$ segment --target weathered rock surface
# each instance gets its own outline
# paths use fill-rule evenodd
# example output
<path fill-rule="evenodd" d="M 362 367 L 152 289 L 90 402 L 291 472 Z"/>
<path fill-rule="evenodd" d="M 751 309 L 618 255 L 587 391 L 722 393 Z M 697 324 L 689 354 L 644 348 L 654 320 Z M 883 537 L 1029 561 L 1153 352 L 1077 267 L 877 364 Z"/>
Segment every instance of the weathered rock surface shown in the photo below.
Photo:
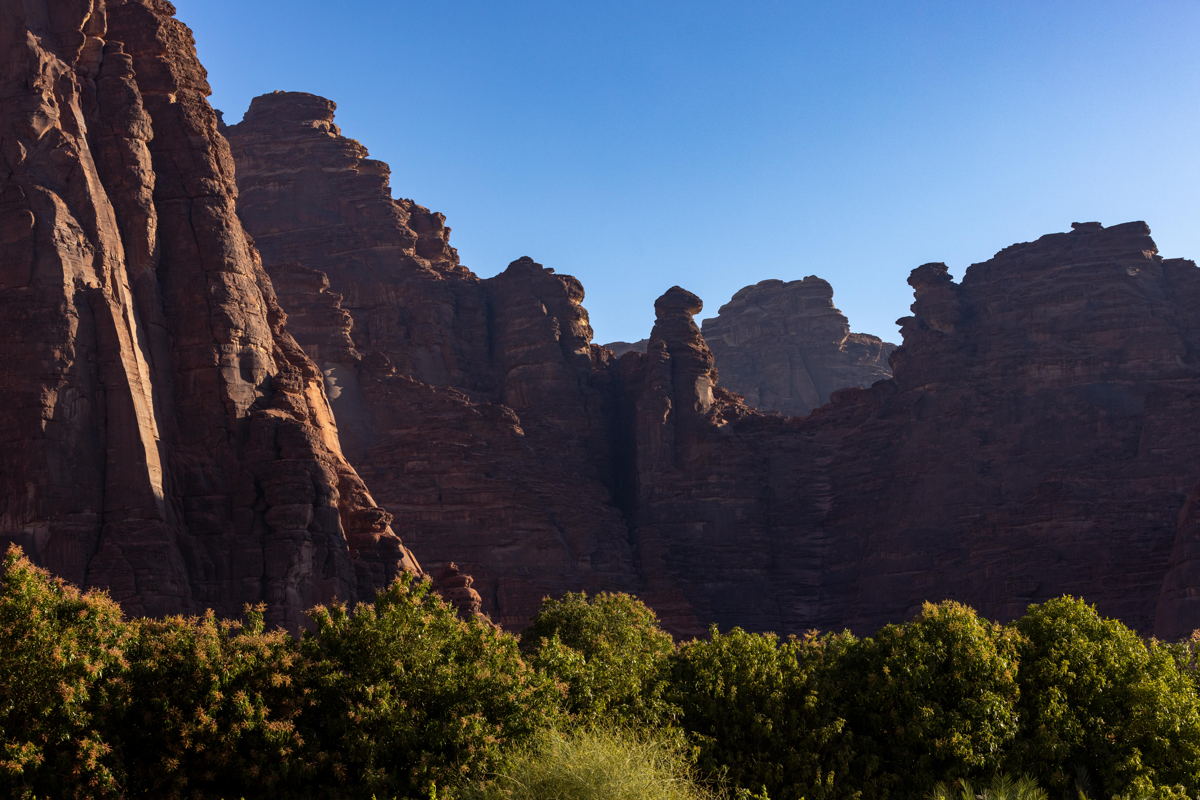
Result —
<path fill-rule="evenodd" d="M 0 176 L 0 391 L 6 399 L 0 422 L 0 541 L 17 542 L 36 560 L 79 584 L 105 586 L 130 612 L 155 614 L 206 609 L 235 616 L 245 603 L 268 602 L 273 620 L 295 627 L 304 608 L 331 598 L 356 599 L 404 569 L 418 568 L 342 452 L 319 372 L 284 329 L 283 313 L 235 212 L 233 162 L 206 97 L 210 93 L 189 32 L 165 0 L 6 0 L 0 4 Z"/>
<path fill-rule="evenodd" d="M 702 321 L 703 336 L 716 359 L 722 386 L 742 395 L 748 404 L 763 411 L 775 411 L 792 416 L 802 416 L 828 402 L 833 392 L 845 388 L 867 386 L 892 376 L 888 360 L 896 346 L 871 335 L 851 332 L 845 316 L 832 304 L 833 287 L 816 276 L 793 281 L 767 280 L 740 289 L 718 312 L 718 316 Z M 650 340 L 644 339 L 637 342 L 614 342 L 604 345 L 618 357 L 627 352 L 645 353 Z"/>
<path fill-rule="evenodd" d="M 955 596 L 1001 618 L 1019 613 L 1027 603 L 1066 592 L 1081 594 L 1146 631 L 1200 624 L 1190 606 L 1196 526 L 1179 513 L 1200 472 L 1189 463 L 1200 434 L 1188 421 L 1199 403 L 1197 269 L 1189 262 L 1159 259 L 1144 224 L 1088 225 L 1006 249 L 953 283 L 942 264 L 915 269 L 913 316 L 903 320 L 904 346 L 891 355 L 895 376 L 863 389 L 834 390 L 839 381 L 868 383 L 881 376 L 887 345 L 850 334 L 825 282 L 815 279 L 747 288 L 709 327 L 728 352 L 798 330 L 785 382 L 758 384 L 757 394 L 821 406 L 804 418 L 763 415 L 716 383 L 723 357 L 694 323 L 700 300 L 677 286 L 658 300 L 655 329 L 645 344 L 617 358 L 591 344 L 580 284 L 523 258 L 493 279 L 481 280 L 457 264 L 440 216 L 389 196 L 384 170 L 334 127 L 328 101 L 284 92 L 259 99 L 245 121 L 228 131 L 239 161 L 243 219 L 261 246 L 301 343 L 322 369 L 349 451 L 420 555 L 439 569 L 454 560 L 475 576 L 483 608 L 505 624 L 522 625 L 542 595 L 572 589 L 631 589 L 642 593 L 677 633 L 699 633 L 708 622 L 778 630 L 851 626 L 862 631 L 912 613 L 923 600 Z"/>
<path fill-rule="evenodd" d="M 1103 227 L 1096 223 L 1075 224 L 1073 231 L 1006 248 L 989 261 L 971 266 L 958 284 L 939 263 L 919 267 L 909 280 L 916 293 L 912 316 L 901 321 L 904 344 L 892 357 L 894 380 L 836 398 L 832 406 L 817 412 L 809 429 L 831 446 L 829 530 L 836 532 L 827 556 L 827 596 L 842 598 L 827 614 L 865 628 L 912 611 L 920 596 L 956 596 L 1000 617 L 1019 614 L 1026 603 L 1064 593 L 1081 595 L 1145 631 L 1175 614 L 1179 599 L 1164 591 L 1164 579 L 1188 569 L 1172 552 L 1180 511 L 1198 476 L 1192 455 L 1200 441 L 1200 429 L 1191 423 L 1200 400 L 1200 304 L 1200 271 L 1189 261 L 1158 258 L 1144 222 Z"/>
<path fill-rule="evenodd" d="M 134 613 L 240 609 L 243 602 L 270 602 L 275 620 L 295 627 L 305 606 L 334 597 L 355 600 L 414 563 L 390 523 L 417 549 L 460 612 L 519 627 L 544 595 L 572 589 L 639 591 L 678 634 L 698 633 L 710 622 L 758 629 L 869 628 L 911 614 L 924 599 L 958 598 L 1002 619 L 1045 597 L 1076 593 L 1143 630 L 1173 637 L 1200 625 L 1200 425 L 1200 271 L 1189 261 L 1160 259 L 1143 222 L 1106 227 L 1094 222 L 1007 248 L 953 282 L 945 265 L 924 264 L 909 277 L 916 296 L 887 380 L 838 391 L 820 381 L 873 362 L 874 343 L 856 341 L 816 279 L 743 290 L 707 337 L 695 323 L 701 300 L 678 286 L 661 296 L 649 340 L 621 357 L 592 344 L 580 283 L 523 257 L 484 281 L 459 264 L 441 215 L 389 195 L 388 170 L 335 128 L 332 102 L 292 92 L 260 97 L 243 122 L 227 130 L 239 163 L 237 178 L 189 35 L 164 0 L 93 0 L 70 3 L 0 3 L 0 175 L 0 391 L 0 534 L 70 580 L 107 587 Z M 805 417 L 761 413 L 723 386 L 722 347 L 747 347 L 790 330 L 766 310 L 776 304 L 811 337 L 794 349 L 786 390 L 819 406 Z M 787 392 L 760 379 L 755 403 Z M 265 268 L 235 211 L 260 244 Z"/>
<path fill-rule="evenodd" d="M 642 339 L 635 342 L 614 341 L 603 345 L 614 353 L 618 358 L 628 352 L 645 353 L 647 345 L 649 344 L 649 339 Z"/>
<path fill-rule="evenodd" d="M 369 159 L 362 145 L 343 136 L 333 121 L 334 103 L 312 94 L 279 92 L 256 98 L 242 122 L 226 130 L 237 159 L 241 215 L 257 243 L 289 316 L 289 328 L 321 369 L 347 451 L 411 545 L 434 575 L 454 561 L 470 574 L 488 612 L 498 623 L 517 626 L 528 620 L 544 597 L 576 589 L 635 588 L 627 531 L 620 509 L 613 502 L 612 403 L 606 390 L 608 352 L 592 344 L 581 284 L 523 257 L 493 278 L 482 280 L 459 264 L 441 215 L 390 194 L 387 165 Z"/>
<path fill-rule="evenodd" d="M 723 386 L 741 394 L 753 407 L 799 417 L 828 402 L 833 392 L 842 388 L 870 386 L 874 382 L 891 377 L 888 359 L 895 346 L 871 335 L 851 332 L 846 317 L 832 304 L 833 290 L 829 283 L 816 276 L 792 281 L 768 280 L 740 289 L 718 312 L 717 316 L 703 321 L 703 334 L 716 358 Z"/>

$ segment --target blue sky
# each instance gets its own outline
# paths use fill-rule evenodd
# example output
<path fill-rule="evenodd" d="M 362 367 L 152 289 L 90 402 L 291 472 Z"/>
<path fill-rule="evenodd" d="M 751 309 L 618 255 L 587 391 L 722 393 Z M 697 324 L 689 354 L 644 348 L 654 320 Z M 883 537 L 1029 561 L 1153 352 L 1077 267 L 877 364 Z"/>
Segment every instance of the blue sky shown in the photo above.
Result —
<path fill-rule="evenodd" d="M 277 89 L 310 91 L 336 100 L 341 128 L 393 167 L 393 191 L 446 214 L 464 264 L 489 277 L 523 254 L 583 280 L 597 341 L 641 338 L 650 331 L 653 299 L 676 283 L 703 297 L 708 317 L 741 286 L 767 278 L 825 277 L 853 328 L 899 341 L 893 321 L 909 312 L 908 271 L 926 261 L 946 261 L 955 275 L 1010 243 L 1069 228 L 1070 221 L 1149 221 L 1164 256 L 1200 257 L 1200 3 L 1195 0 L 1111 1 L 842 0 L 819 2 L 660 0 L 587 2 L 571 0 L 403 0 L 175 0 L 181 19 L 193 28 L 214 89 L 213 104 L 236 122 L 253 96 Z"/>

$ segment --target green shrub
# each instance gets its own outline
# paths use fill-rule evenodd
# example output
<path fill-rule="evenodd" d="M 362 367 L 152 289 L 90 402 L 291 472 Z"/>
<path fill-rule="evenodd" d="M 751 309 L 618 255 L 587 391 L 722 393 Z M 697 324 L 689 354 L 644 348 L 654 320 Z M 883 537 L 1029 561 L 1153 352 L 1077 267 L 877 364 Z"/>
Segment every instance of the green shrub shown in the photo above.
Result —
<path fill-rule="evenodd" d="M 530 744 L 511 753 L 499 771 L 489 779 L 466 788 L 462 793 L 463 800 L 715 800 L 715 795 L 698 784 L 684 756 L 671 743 L 644 735 L 607 729 L 581 729 L 574 732 L 543 731 Z"/>
<path fill-rule="evenodd" d="M 672 665 L 670 698 L 681 708 L 681 723 L 698 750 L 698 766 L 707 774 L 724 776 L 732 785 L 745 788 L 765 787 L 777 799 L 819 798 L 837 796 L 835 783 L 845 765 L 841 720 L 829 702 L 829 685 L 837 679 L 837 664 L 856 640 L 847 634 L 780 639 L 773 634 L 754 634 L 736 628 L 725 634 L 713 628 L 708 639 L 682 643 Z"/>
<path fill-rule="evenodd" d="M 1021 698 L 1018 707 L 1022 727 L 1010 766 L 1011 771 L 1032 774 L 1051 789 L 1069 791 L 1078 786 L 1097 798 L 1115 795 L 1160 796 L 1174 792 L 1195 796 L 1200 790 L 1200 706 L 1193 683 L 1179 669 L 1168 647 L 1146 642 L 1119 621 L 1104 618 L 1083 601 L 1064 597 L 1033 606 L 1014 626 L 1023 634 L 1020 673 Z"/>
<path fill-rule="evenodd" d="M 666 725 L 675 714 L 664 698 L 668 660 L 675 648 L 672 637 L 661 629 L 654 612 L 630 594 L 600 593 L 589 599 L 585 593 L 570 593 L 559 599 L 546 599 L 531 625 L 523 633 L 521 643 L 532 664 L 540 671 L 566 686 L 567 708 L 578 724 Z"/>
<path fill-rule="evenodd" d="M 120 700 L 120 673 L 125 669 L 123 650 L 129 631 L 118 606 L 101 592 L 84 593 L 31 564 L 15 546 L 9 548 L 0 567 L 0 793 L 7 797 L 103 798 L 119 795 L 120 775 L 114 764 L 112 749 L 98 729 L 112 705 Z"/>
<path fill-rule="evenodd" d="M 350 610 L 340 604 L 312 610 L 314 629 L 301 639 L 302 664 L 298 687 L 303 693 L 303 708 L 297 723 L 306 741 L 303 757 L 311 768 L 305 790 L 319 797 L 426 796 L 433 785 L 448 785 L 493 768 L 505 745 L 516 745 L 557 718 L 558 696 L 555 686 L 522 662 L 516 639 L 485 622 L 460 619 L 452 608 L 431 591 L 429 583 L 404 576 L 379 594 L 373 603 L 361 604 Z"/>
<path fill-rule="evenodd" d="M 117 721 L 129 786 L 136 794 L 163 798 L 265 796 L 279 793 L 301 741 L 295 722 L 299 704 L 292 678 L 297 659 L 296 641 L 283 630 L 266 631 L 261 608 L 247 610 L 247 622 L 218 621 L 211 612 L 201 617 L 135 620 L 128 650 L 129 705 Z"/>
<path fill-rule="evenodd" d="M 919 616 L 907 623 L 884 626 L 875 636 L 861 640 L 841 661 L 835 702 L 846 720 L 854 766 L 848 778 L 869 797 L 921 796 L 938 781 L 994 772 L 1017 733 L 1019 635 L 1014 631 L 981 618 L 970 608 L 958 603 L 925 604 Z"/>

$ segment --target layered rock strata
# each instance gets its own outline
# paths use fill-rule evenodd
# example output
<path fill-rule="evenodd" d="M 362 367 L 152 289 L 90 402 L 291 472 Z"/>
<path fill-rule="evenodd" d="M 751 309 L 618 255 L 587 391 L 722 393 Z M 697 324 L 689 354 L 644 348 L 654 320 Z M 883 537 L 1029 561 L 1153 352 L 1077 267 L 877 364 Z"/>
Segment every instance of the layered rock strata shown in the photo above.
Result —
<path fill-rule="evenodd" d="M 387 169 L 336 129 L 329 100 L 287 92 L 260 98 L 242 123 L 227 130 L 239 163 L 237 179 L 188 33 L 163 0 L 103 0 L 66 4 L 29 1 L 0 4 L 1 87 L 0 280 L 0 385 L 9 401 L 0 419 L 0 539 L 20 543 L 39 561 L 80 584 L 107 586 L 135 614 L 215 609 L 233 615 L 247 602 L 269 601 L 275 621 L 296 627 L 303 607 L 331 598 L 356 599 L 415 563 L 389 523 L 417 547 L 461 612 L 519 627 L 544 595 L 572 589 L 629 589 L 643 594 L 677 634 L 700 633 L 708 622 L 793 632 L 811 627 L 868 629 L 913 613 L 925 599 L 957 598 L 1001 619 L 1062 592 L 1082 595 L 1140 629 L 1174 637 L 1200 624 L 1200 472 L 1192 456 L 1200 445 L 1200 273 L 1190 261 L 1160 258 L 1144 224 L 1088 224 L 1007 248 L 954 281 L 943 264 L 925 264 L 910 275 L 916 298 L 888 379 L 836 392 L 804 418 L 761 413 L 719 384 L 720 346 L 770 329 L 771 316 L 704 334 L 694 321 L 701 300 L 676 286 L 656 302 L 656 322 L 644 349 L 619 356 L 592 344 L 580 283 L 523 258 L 486 281 L 459 265 L 441 215 L 390 195 Z M 794 290 L 820 321 L 822 353 L 855 347 L 823 285 L 802 280 Z M 265 271 L 236 211 L 262 247 Z"/>
<path fill-rule="evenodd" d="M 130 612 L 156 614 L 213 608 L 232 617 L 247 603 L 268 602 L 272 620 L 295 627 L 308 606 L 336 597 L 353 601 L 404 569 L 418 569 L 356 472 L 343 456 L 320 373 L 288 333 L 275 294 L 235 213 L 234 163 L 206 97 L 210 93 L 190 35 L 164 0 L 5 1 L 0 6 L 0 163 L 0 315 L 0 389 L 6 400 L 0 421 L 0 540 L 20 544 L 37 561 L 79 584 L 107 587 Z"/>
<path fill-rule="evenodd" d="M 362 145 L 342 136 L 333 119 L 334 103 L 311 94 L 279 92 L 257 98 L 241 122 L 226 131 L 237 158 L 242 218 L 254 236 L 290 317 L 289 328 L 322 371 L 347 451 L 433 574 L 455 561 L 471 576 L 489 614 L 499 623 L 518 627 L 530 618 L 544 597 L 578 589 L 636 588 L 625 521 L 610 492 L 614 479 L 612 412 L 606 364 L 611 355 L 593 344 L 580 283 L 523 257 L 486 281 L 460 265 L 442 216 L 412 202 L 391 198 L 387 165 L 371 160 Z"/>
<path fill-rule="evenodd" d="M 591 344 L 580 284 L 522 258 L 494 279 L 481 280 L 457 264 L 441 216 L 389 196 L 385 169 L 333 126 L 331 103 L 309 95 L 281 93 L 257 99 L 245 121 L 228 131 L 239 161 L 243 217 L 260 244 L 304 346 L 323 369 L 336 413 L 359 464 L 424 558 L 440 566 L 455 560 L 477 576 L 483 607 L 506 624 L 521 625 L 542 595 L 571 589 L 626 588 L 641 592 L 679 634 L 699 632 L 708 622 L 778 630 L 851 626 L 863 631 L 911 613 L 926 599 L 960 598 L 997 617 L 1016 615 L 1029 602 L 1067 592 L 1083 595 L 1144 630 L 1197 623 L 1187 609 L 1194 524 L 1176 520 L 1200 474 L 1188 462 L 1199 437 L 1188 421 L 1200 398 L 1194 265 L 1159 258 L 1142 222 L 1107 228 L 1091 223 L 1006 249 L 953 282 L 942 264 L 915 269 L 913 316 L 903 320 L 904 345 L 891 358 L 896 374 L 869 387 L 834 390 L 834 383 L 875 381 L 888 345 L 853 336 L 820 279 L 748 287 L 710 324 L 714 341 L 733 349 L 803 327 L 810 332 L 787 367 L 791 392 L 800 362 L 808 381 L 792 400 L 821 406 L 802 419 L 763 415 L 716 383 L 722 356 L 692 320 L 700 300 L 676 286 L 656 303 L 657 323 L 644 347 L 617 357 Z"/>

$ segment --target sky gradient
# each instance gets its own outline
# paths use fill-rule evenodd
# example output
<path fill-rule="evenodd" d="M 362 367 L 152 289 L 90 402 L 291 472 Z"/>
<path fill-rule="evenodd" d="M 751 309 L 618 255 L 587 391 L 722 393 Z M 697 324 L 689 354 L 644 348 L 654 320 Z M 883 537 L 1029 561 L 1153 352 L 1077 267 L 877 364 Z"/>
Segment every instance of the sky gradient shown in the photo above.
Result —
<path fill-rule="evenodd" d="M 256 95 L 278 89 L 314 92 L 337 101 L 341 130 L 393 166 L 393 192 L 445 213 L 464 264 L 486 278 L 524 254 L 582 280 L 598 342 L 647 336 L 657 295 L 676 283 L 703 297 L 707 318 L 741 286 L 767 278 L 796 279 L 813 273 L 829 280 L 853 329 L 900 341 L 893 321 L 909 312 L 908 271 L 927 261 L 945 261 L 954 276 L 1011 243 L 1070 228 L 1071 221 L 1149 221 L 1163 256 L 1200 258 L 1200 2 L 897 0 L 818 2 L 659 0 L 593 2 L 462 0 L 416 3 L 398 0 L 175 0 L 180 19 L 192 27 L 214 90 L 212 101 L 234 123 Z"/>

